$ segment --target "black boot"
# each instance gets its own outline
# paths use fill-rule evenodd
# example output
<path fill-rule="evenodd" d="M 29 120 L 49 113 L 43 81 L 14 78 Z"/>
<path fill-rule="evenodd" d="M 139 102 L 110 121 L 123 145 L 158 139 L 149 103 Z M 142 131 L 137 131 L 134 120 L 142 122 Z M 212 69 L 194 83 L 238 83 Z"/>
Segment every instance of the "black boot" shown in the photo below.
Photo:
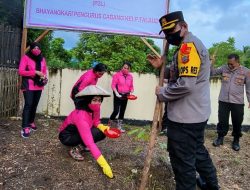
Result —
<path fill-rule="evenodd" d="M 220 136 L 218 136 L 218 138 L 213 141 L 213 146 L 217 147 L 218 146 L 223 145 L 223 143 L 224 137 Z"/>
<path fill-rule="evenodd" d="M 234 137 L 234 139 L 232 145 L 232 149 L 236 151 L 239 151 L 240 149 L 239 141 L 239 137 Z"/>

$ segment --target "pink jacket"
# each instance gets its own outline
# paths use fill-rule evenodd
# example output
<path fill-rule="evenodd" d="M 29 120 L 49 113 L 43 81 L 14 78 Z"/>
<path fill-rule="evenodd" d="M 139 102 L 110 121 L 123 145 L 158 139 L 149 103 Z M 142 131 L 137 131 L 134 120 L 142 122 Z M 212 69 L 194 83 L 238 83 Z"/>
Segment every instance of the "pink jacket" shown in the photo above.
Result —
<path fill-rule="evenodd" d="M 74 85 L 71 92 L 71 98 L 75 99 L 74 98 L 74 96 L 79 92 L 85 88 L 87 86 L 92 85 L 96 85 L 98 80 L 98 78 L 96 74 L 94 73 L 93 69 L 91 69 L 89 70 L 82 75 Z"/>
<path fill-rule="evenodd" d="M 101 154 L 100 150 L 99 149 L 95 143 L 91 132 L 91 128 L 94 126 L 95 128 L 99 123 L 100 125 L 100 112 L 96 113 L 93 114 L 84 110 L 76 110 L 75 108 L 75 110 L 71 112 L 69 116 L 67 116 L 67 117 L 62 124 L 59 129 L 60 132 L 64 130 L 69 124 L 72 124 L 76 126 L 80 135 L 82 140 L 86 146 L 87 147 L 91 150 L 90 151 L 95 159 L 98 159 Z"/>
<path fill-rule="evenodd" d="M 134 90 L 133 83 L 133 76 L 129 73 L 126 75 L 125 75 L 120 71 L 116 73 L 115 73 L 112 78 L 112 82 L 111 86 L 112 90 L 117 89 L 118 92 L 121 93 L 128 93 L 133 91 Z"/>
<path fill-rule="evenodd" d="M 34 80 L 31 80 L 36 76 L 35 72 L 36 68 L 36 64 L 34 60 L 33 60 L 29 57 L 26 55 L 24 55 L 21 60 L 19 67 L 19 75 L 22 76 L 22 85 L 21 89 L 24 90 L 43 90 L 44 88 L 45 87 L 41 87 L 34 84 Z M 46 77 L 47 73 L 47 70 L 46 61 L 44 57 L 43 60 L 41 62 L 41 71 Z"/>

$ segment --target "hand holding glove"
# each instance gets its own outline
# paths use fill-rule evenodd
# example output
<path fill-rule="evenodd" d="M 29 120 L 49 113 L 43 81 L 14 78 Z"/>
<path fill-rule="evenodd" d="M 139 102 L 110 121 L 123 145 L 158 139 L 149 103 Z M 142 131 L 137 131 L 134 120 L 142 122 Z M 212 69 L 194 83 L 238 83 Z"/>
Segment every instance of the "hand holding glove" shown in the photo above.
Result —
<path fill-rule="evenodd" d="M 115 128 L 111 128 L 108 126 L 101 124 L 100 124 L 96 127 L 103 132 L 107 137 L 112 138 L 116 138 L 120 137 L 121 133 L 121 131 L 119 129 Z"/>
<path fill-rule="evenodd" d="M 100 124 L 96 127 L 104 133 L 105 130 L 109 130 L 110 127 L 102 124 Z"/>
<path fill-rule="evenodd" d="M 118 90 L 114 90 L 114 92 L 116 96 L 116 97 L 121 98 L 122 96 L 116 91 Z"/>
<path fill-rule="evenodd" d="M 113 174 L 111 168 L 105 159 L 101 154 L 97 160 L 97 162 L 103 170 L 103 173 L 110 178 L 113 178 Z"/>

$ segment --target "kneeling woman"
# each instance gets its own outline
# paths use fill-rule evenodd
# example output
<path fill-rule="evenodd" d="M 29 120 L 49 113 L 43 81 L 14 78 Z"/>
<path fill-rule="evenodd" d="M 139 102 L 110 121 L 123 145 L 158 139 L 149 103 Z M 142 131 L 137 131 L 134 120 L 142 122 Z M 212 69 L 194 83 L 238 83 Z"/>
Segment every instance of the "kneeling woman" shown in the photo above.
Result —
<path fill-rule="evenodd" d="M 79 160 L 83 160 L 83 156 L 84 148 L 88 148 L 93 156 L 96 160 L 98 164 L 102 167 L 104 174 L 108 176 L 109 178 L 113 178 L 112 170 L 107 162 L 101 153 L 101 152 L 95 143 L 104 139 L 105 137 L 104 131 L 110 127 L 104 125 L 100 123 L 100 106 L 103 100 L 103 97 L 107 97 L 111 95 L 101 88 L 95 85 L 90 85 L 85 88 L 76 95 L 77 101 L 76 109 L 69 114 L 59 129 L 60 133 L 59 138 L 62 144 L 67 146 L 71 146 L 69 153 L 74 159 Z"/>

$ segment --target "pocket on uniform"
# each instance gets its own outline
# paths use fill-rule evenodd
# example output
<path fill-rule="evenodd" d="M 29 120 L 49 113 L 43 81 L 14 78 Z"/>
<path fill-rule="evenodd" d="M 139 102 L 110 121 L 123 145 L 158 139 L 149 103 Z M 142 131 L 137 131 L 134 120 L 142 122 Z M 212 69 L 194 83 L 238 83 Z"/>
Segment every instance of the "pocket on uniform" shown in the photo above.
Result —
<path fill-rule="evenodd" d="M 222 82 L 228 82 L 230 78 L 230 74 L 226 73 L 222 73 Z"/>
<path fill-rule="evenodd" d="M 237 77 L 236 75 L 234 82 L 235 84 L 243 86 L 244 84 L 245 76 L 243 75 L 238 75 Z"/>

